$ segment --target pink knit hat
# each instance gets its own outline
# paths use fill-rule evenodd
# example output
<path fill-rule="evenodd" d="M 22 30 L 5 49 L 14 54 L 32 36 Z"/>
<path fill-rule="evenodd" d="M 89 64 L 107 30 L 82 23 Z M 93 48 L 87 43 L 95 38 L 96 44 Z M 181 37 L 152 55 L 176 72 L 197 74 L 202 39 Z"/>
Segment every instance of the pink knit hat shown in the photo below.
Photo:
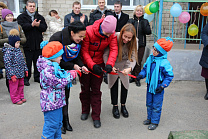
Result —
<path fill-rule="evenodd" d="M 117 23 L 117 19 L 113 16 L 111 15 L 107 15 L 109 16 L 106 16 L 101 25 L 102 30 L 106 33 L 111 33 L 111 34 L 115 32 L 116 27 Z"/>
<path fill-rule="evenodd" d="M 8 14 L 12 14 L 13 15 L 12 11 L 8 9 L 2 9 L 1 13 L 2 11 L 2 18 L 5 19 Z"/>

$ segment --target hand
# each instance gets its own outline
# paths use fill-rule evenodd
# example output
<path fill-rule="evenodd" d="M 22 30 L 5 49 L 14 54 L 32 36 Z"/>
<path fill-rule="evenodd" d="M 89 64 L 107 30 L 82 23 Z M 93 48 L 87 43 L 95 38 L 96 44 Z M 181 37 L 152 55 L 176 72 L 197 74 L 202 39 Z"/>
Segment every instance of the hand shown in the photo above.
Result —
<path fill-rule="evenodd" d="M 32 27 L 34 27 L 36 23 L 36 19 L 37 20 L 36 18 L 32 23 Z"/>
<path fill-rule="evenodd" d="M 70 23 L 74 22 L 74 19 L 71 15 L 71 18 Z"/>
<path fill-rule="evenodd" d="M 102 74 L 102 72 L 103 72 L 101 67 L 99 65 L 95 64 L 93 67 L 93 69 L 94 73 L 98 75 Z"/>
<path fill-rule="evenodd" d="M 77 77 L 77 72 L 74 70 L 69 70 L 68 73 L 70 73 L 72 75 L 73 79 Z"/>
<path fill-rule="evenodd" d="M 41 21 L 40 19 L 38 22 L 37 21 L 35 26 L 39 27 Z"/>
<path fill-rule="evenodd" d="M 105 18 L 105 14 L 103 14 L 101 18 L 101 19 L 104 18 Z"/>
<path fill-rule="evenodd" d="M 139 83 L 142 78 L 142 75 L 138 75 L 136 79 L 137 79 L 138 82 L 139 80 Z"/>
<path fill-rule="evenodd" d="M 58 19 L 61 17 L 57 14 L 56 16 L 55 14 L 55 18 Z"/>
<path fill-rule="evenodd" d="M 81 68 L 76 64 L 74 64 L 74 68 L 75 70 L 79 70 L 81 73 Z"/>
<path fill-rule="evenodd" d="M 112 70 L 112 66 L 110 65 L 106 65 L 105 68 L 106 73 L 110 73 Z"/>
<path fill-rule="evenodd" d="M 12 82 L 16 82 L 17 78 L 14 74 L 11 78 Z"/>
<path fill-rule="evenodd" d="M 86 68 L 88 67 L 82 66 L 82 71 L 84 74 L 88 74 L 89 72 L 87 71 L 90 71 Z"/>
<path fill-rule="evenodd" d="M 131 71 L 131 68 L 127 68 L 122 71 L 120 72 L 123 73 L 124 76 L 128 75 Z"/>
<path fill-rule="evenodd" d="M 165 88 L 161 86 L 156 89 L 156 93 L 161 93 L 164 89 Z"/>
<path fill-rule="evenodd" d="M 28 71 L 25 71 L 25 76 L 28 77 Z"/>
<path fill-rule="evenodd" d="M 119 69 L 117 69 L 114 67 L 113 66 L 112 72 L 117 73 L 117 70 Z"/>
<path fill-rule="evenodd" d="M 84 23 L 85 17 L 84 13 L 80 18 L 80 20 L 83 24 Z"/>

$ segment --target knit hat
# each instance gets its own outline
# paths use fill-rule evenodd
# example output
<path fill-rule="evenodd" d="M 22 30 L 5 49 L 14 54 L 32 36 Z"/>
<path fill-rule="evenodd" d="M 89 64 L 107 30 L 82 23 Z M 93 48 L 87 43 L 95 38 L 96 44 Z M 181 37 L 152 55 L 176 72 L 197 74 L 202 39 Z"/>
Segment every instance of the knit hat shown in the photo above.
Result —
<path fill-rule="evenodd" d="M 15 29 L 11 29 L 9 33 L 9 35 L 8 40 L 10 45 L 14 47 L 15 47 L 15 43 L 18 41 L 21 41 L 19 35 L 19 31 Z"/>
<path fill-rule="evenodd" d="M 1 13 L 2 11 L 2 18 L 5 19 L 8 14 L 12 14 L 13 15 L 12 11 L 8 9 L 2 9 Z"/>
<path fill-rule="evenodd" d="M 42 56 L 46 58 L 47 59 L 54 59 L 60 56 L 64 53 L 63 48 L 63 46 L 60 42 L 56 41 L 51 41 L 53 42 L 49 42 L 46 46 L 43 47 L 42 52 Z"/>
<path fill-rule="evenodd" d="M 106 16 L 101 25 L 102 30 L 106 33 L 111 33 L 111 34 L 115 32 L 116 27 L 117 23 L 117 19 L 113 16 L 111 15 L 107 15 L 109 16 Z"/>
<path fill-rule="evenodd" d="M 166 52 L 169 52 L 170 51 L 172 47 L 174 42 L 173 41 L 170 37 L 165 37 L 167 38 L 162 38 L 156 41 L 158 42 L 155 42 L 154 47 L 164 55 L 168 53 Z"/>

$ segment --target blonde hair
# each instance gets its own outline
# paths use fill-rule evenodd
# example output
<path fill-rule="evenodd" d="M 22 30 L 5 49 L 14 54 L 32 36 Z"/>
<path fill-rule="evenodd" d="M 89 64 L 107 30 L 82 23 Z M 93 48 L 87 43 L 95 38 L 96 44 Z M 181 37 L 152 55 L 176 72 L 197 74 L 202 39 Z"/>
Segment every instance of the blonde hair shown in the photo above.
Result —
<path fill-rule="evenodd" d="M 133 12 L 133 16 L 136 15 L 136 12 L 138 8 L 141 8 L 144 16 L 144 11 L 145 13 L 143 6 L 141 5 L 137 5 L 134 10 Z"/>
<path fill-rule="evenodd" d="M 135 28 L 132 24 L 128 23 L 127 24 L 123 26 L 120 32 L 118 46 L 118 61 L 122 61 L 122 51 L 123 41 L 122 36 L 125 31 L 130 32 L 134 35 L 133 36 L 131 40 L 131 41 L 128 42 L 127 45 L 129 51 L 128 52 L 128 59 L 131 63 L 133 61 L 131 57 L 133 50 L 135 53 L 135 57 L 137 62 L 137 47 L 136 36 L 136 32 Z"/>

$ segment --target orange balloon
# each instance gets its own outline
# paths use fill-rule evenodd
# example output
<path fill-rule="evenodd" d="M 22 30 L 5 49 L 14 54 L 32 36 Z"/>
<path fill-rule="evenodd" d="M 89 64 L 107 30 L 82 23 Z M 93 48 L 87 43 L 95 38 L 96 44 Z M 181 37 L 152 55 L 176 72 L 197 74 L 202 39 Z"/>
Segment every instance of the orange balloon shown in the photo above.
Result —
<path fill-rule="evenodd" d="M 200 13 L 204 16 L 208 16 L 208 3 L 203 3 L 200 9 Z"/>

